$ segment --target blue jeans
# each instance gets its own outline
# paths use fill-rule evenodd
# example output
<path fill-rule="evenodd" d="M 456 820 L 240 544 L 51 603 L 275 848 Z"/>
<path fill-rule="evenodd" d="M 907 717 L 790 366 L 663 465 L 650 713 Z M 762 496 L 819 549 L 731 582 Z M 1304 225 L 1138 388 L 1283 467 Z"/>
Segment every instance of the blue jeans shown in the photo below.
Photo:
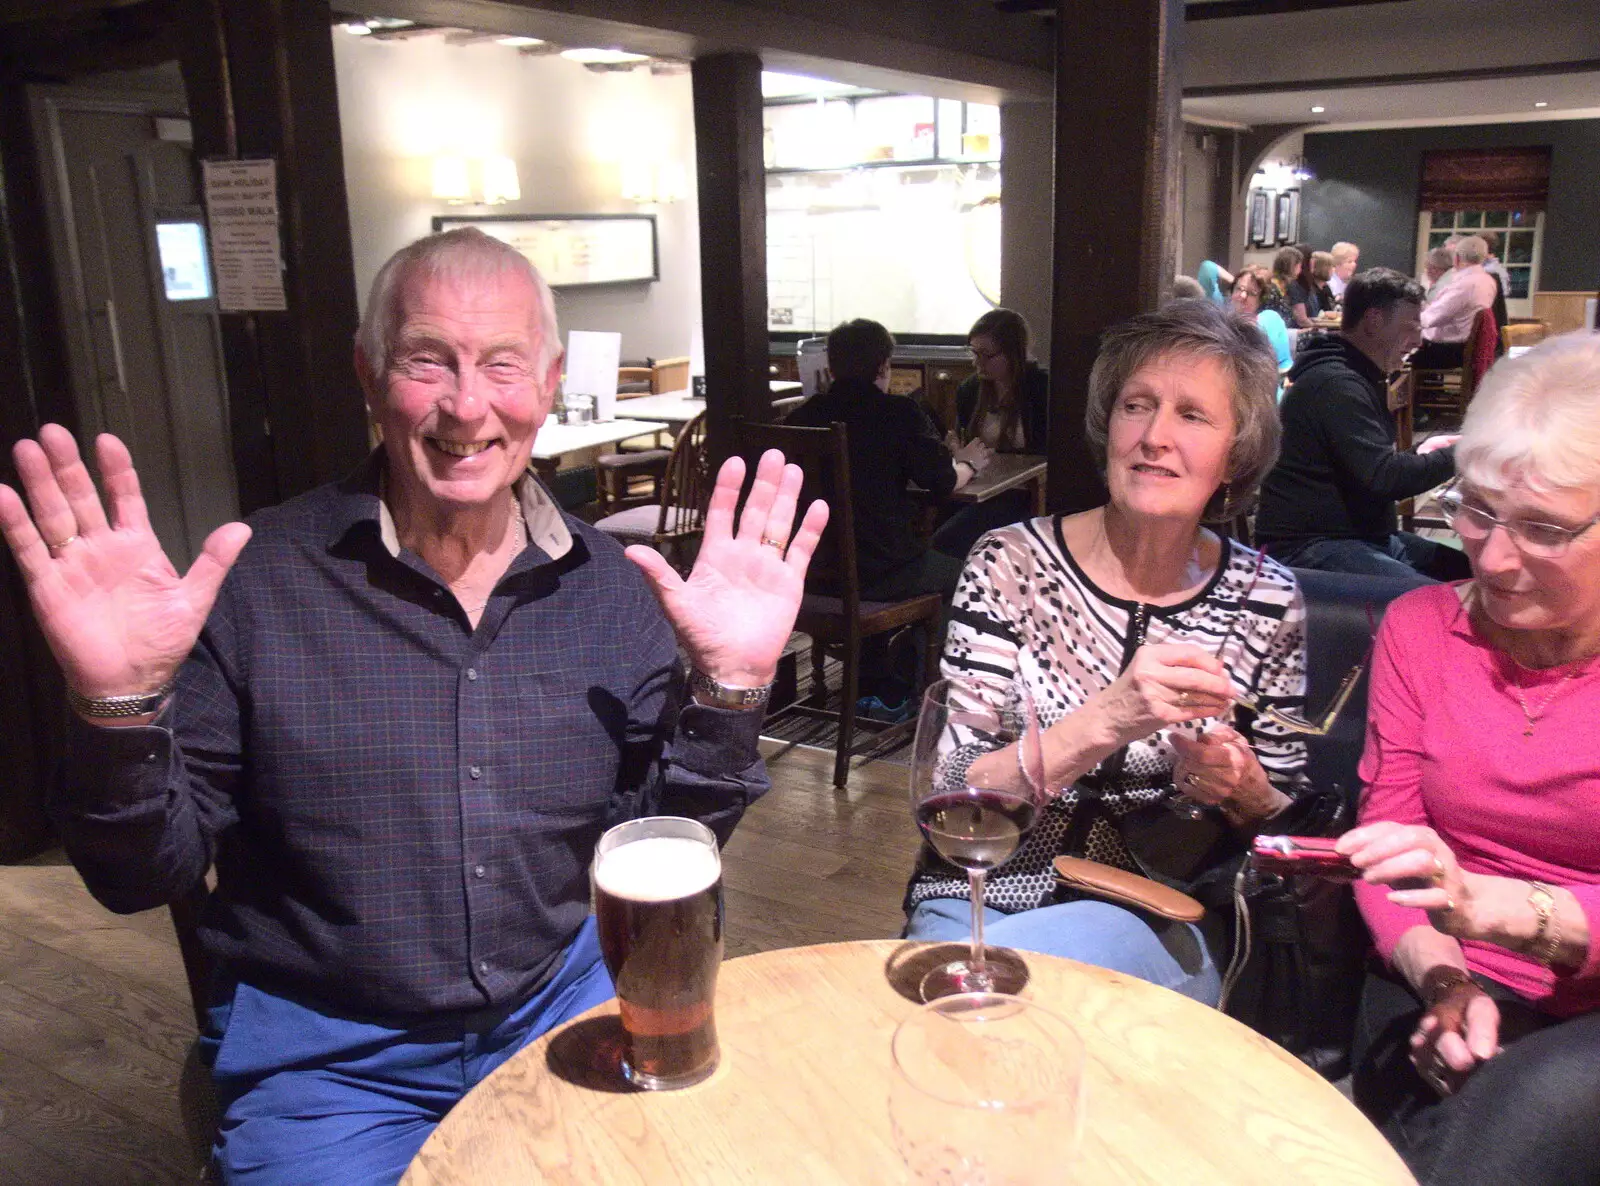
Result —
<path fill-rule="evenodd" d="M 522 1047 L 563 1022 L 615 995 L 600 955 L 592 916 L 567 950 L 562 967 L 545 987 L 523 1004 L 445 1015 L 408 1024 L 338 1015 L 243 983 L 232 985 L 211 1008 L 200 1051 L 211 1065 L 222 1116 L 212 1158 L 223 1182 L 268 1186 L 302 1186 L 311 1183 L 363 1186 L 395 1183 L 443 1116 L 472 1088 Z"/>
<path fill-rule="evenodd" d="M 1444 581 L 1464 580 L 1472 575 L 1469 561 L 1461 550 L 1407 532 L 1396 531 L 1382 544 L 1357 539 L 1320 539 L 1298 544 L 1268 544 L 1265 549 L 1273 558 L 1290 567 L 1326 571 L 1390 577 L 1406 580 L 1418 587 Z"/>
<path fill-rule="evenodd" d="M 1044 906 L 1010 914 L 986 906 L 984 916 L 985 944 L 1058 956 L 1118 971 L 1176 991 L 1208 1005 L 1216 1005 L 1221 991 L 1220 977 L 1197 926 L 1138 913 L 1104 901 L 1082 900 Z M 912 908 L 904 937 L 922 941 L 950 942 L 970 940 L 970 903 L 964 899 L 931 899 Z"/>

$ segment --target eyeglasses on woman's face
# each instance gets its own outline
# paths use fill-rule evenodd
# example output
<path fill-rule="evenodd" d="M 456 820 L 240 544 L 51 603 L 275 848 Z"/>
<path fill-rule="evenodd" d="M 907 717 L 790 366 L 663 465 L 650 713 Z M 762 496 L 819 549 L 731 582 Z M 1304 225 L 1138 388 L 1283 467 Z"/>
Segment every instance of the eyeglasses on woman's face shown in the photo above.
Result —
<path fill-rule="evenodd" d="M 1475 501 L 1472 495 L 1453 484 L 1439 496 L 1438 502 L 1444 518 L 1463 540 L 1476 543 L 1487 540 L 1496 527 L 1504 528 L 1511 541 L 1523 555 L 1538 559 L 1555 560 L 1565 555 L 1575 540 L 1600 522 L 1600 514 L 1577 526 L 1569 526 L 1518 516 L 1501 519 Z"/>

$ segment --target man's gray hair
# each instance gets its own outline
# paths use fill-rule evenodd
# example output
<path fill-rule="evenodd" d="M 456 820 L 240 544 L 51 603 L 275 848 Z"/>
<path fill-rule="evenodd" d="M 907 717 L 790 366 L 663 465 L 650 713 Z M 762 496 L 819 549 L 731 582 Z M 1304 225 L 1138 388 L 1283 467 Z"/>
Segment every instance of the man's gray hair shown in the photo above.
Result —
<path fill-rule="evenodd" d="M 1516 482 L 1542 493 L 1573 488 L 1600 490 L 1600 332 L 1578 331 L 1545 340 L 1520 357 L 1499 360 L 1483 378 L 1468 408 L 1455 456 L 1457 471 L 1465 480 L 1482 489 L 1498 493 Z"/>
<path fill-rule="evenodd" d="M 1144 367 L 1161 359 L 1217 359 L 1231 381 L 1229 393 L 1235 432 L 1229 450 L 1229 480 L 1207 506 L 1203 519 L 1208 522 L 1223 523 L 1253 507 L 1262 480 L 1278 458 L 1281 431 L 1276 401 L 1279 376 L 1273 350 L 1253 319 L 1248 319 L 1208 300 L 1182 299 L 1170 301 L 1155 312 L 1143 313 L 1105 332 L 1089 379 L 1085 431 L 1102 474 L 1106 469 L 1110 411 L 1129 380 Z"/>
<path fill-rule="evenodd" d="M 356 339 L 374 389 L 381 390 L 390 360 L 389 351 L 401 317 L 401 304 L 407 282 L 414 277 L 469 283 L 494 280 L 513 275 L 523 277 L 533 286 L 537 301 L 537 327 L 539 343 L 536 365 L 541 373 L 561 352 L 559 332 L 551 290 L 536 268 L 514 247 L 473 227 L 462 227 L 424 237 L 399 250 L 387 260 L 375 276 Z"/>
<path fill-rule="evenodd" d="M 1487 245 L 1481 237 L 1474 235 L 1463 237 L 1455 246 L 1455 251 L 1458 256 L 1469 265 L 1483 264 L 1488 255 Z"/>
<path fill-rule="evenodd" d="M 1430 250 L 1427 254 L 1425 262 L 1427 266 L 1441 272 L 1449 271 L 1454 265 L 1454 258 L 1452 250 L 1442 245 Z"/>

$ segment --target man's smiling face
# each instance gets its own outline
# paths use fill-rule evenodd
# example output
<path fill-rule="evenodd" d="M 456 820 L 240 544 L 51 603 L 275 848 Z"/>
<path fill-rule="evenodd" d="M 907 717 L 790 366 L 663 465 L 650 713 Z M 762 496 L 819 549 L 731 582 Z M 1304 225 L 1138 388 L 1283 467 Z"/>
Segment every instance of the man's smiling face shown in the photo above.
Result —
<path fill-rule="evenodd" d="M 383 369 L 382 390 L 367 393 L 388 454 L 390 479 L 402 499 L 446 513 L 484 507 L 526 470 L 534 439 L 550 408 L 560 366 L 559 350 L 541 367 L 540 295 L 524 275 L 509 273 L 468 281 L 428 275 L 408 277 L 403 281 L 398 322 Z"/>

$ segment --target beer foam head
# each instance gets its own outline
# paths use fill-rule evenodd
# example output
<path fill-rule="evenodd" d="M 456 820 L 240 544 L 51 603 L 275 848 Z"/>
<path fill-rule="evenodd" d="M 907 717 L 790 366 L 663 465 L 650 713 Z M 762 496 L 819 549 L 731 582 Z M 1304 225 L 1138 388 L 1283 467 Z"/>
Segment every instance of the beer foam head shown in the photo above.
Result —
<path fill-rule="evenodd" d="M 690 896 L 710 886 L 720 876 L 720 862 L 716 850 L 697 840 L 679 837 L 649 837 L 624 844 L 603 854 L 596 863 L 595 879 L 600 888 L 613 896 L 635 901 L 668 901 Z"/>

